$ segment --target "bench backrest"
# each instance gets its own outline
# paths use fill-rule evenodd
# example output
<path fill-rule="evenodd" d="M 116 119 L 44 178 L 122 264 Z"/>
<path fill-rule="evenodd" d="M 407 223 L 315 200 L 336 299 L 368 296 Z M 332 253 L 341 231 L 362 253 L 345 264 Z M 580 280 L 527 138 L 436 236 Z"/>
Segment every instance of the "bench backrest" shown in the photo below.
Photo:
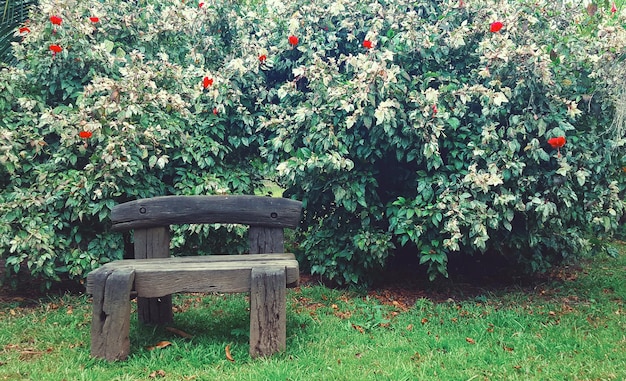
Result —
<path fill-rule="evenodd" d="M 124 231 L 134 229 L 135 247 L 135 258 L 169 257 L 169 225 L 184 224 L 206 224 L 221 223 L 244 224 L 250 226 L 249 235 L 250 253 L 279 253 L 284 251 L 284 242 L 283 228 L 294 228 L 298 226 L 301 217 L 302 203 L 295 200 L 262 196 L 230 195 L 226 196 L 164 196 L 132 201 L 115 206 L 112 210 L 111 217 L 114 231 Z"/>
<path fill-rule="evenodd" d="M 164 196 L 132 201 L 115 206 L 112 211 L 111 216 L 114 230 L 120 231 L 141 228 L 186 224 L 229 223 L 269 227 L 296 228 L 300 220 L 302 205 L 300 201 L 283 198 L 279 198 L 260 196 L 230 195 L 228 196 Z"/>

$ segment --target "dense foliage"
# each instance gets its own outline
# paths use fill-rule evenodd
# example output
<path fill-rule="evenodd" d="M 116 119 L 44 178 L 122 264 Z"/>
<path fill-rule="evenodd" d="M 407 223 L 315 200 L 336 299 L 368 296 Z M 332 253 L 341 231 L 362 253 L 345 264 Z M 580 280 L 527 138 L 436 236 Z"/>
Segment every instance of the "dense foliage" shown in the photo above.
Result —
<path fill-rule="evenodd" d="M 624 16 L 605 8 L 557 5 L 551 2 L 525 2 L 457 1 L 426 3 L 404 1 L 372 3 L 334 2 L 327 7 L 294 5 L 276 17 L 291 18 L 291 32 L 300 36 L 294 83 L 281 86 L 280 103 L 271 108 L 282 123 L 272 126 L 276 134 L 266 147 L 271 155 L 279 152 L 290 156 L 277 167 L 293 195 L 307 200 L 306 231 L 302 245 L 314 272 L 347 283 L 362 281 L 369 270 L 384 265 L 394 248 L 405 246 L 414 252 L 432 277 L 446 273 L 449 256 L 495 252 L 531 271 L 539 271 L 565 257 L 588 251 L 614 230 L 625 208 L 619 194 L 624 182 L 623 127 L 612 125 L 614 106 L 625 83 L 619 69 L 624 63 Z"/>
<path fill-rule="evenodd" d="M 169 194 L 201 194 L 252 193 L 261 178 L 258 151 L 262 136 L 254 134 L 259 105 L 250 101 L 248 88 L 256 85 L 257 78 L 233 59 L 228 67 L 219 66 L 229 54 L 241 55 L 240 48 L 215 32 L 228 27 L 223 12 L 155 2 L 138 7 L 130 2 L 44 2 L 33 15 L 21 44 L 13 46 L 19 62 L 17 68 L 3 68 L 0 84 L 0 110 L 2 129 L 0 133 L 0 215 L 0 248 L 9 270 L 17 272 L 26 268 L 32 275 L 52 279 L 67 275 L 80 278 L 99 264 L 122 256 L 124 244 L 120 235 L 108 233 L 109 213 L 114 204 L 141 197 Z M 210 229 L 191 226 L 180 228 L 172 241 L 177 251 L 218 250 L 204 244 Z M 242 250 L 241 244 L 232 250 Z"/>
<path fill-rule="evenodd" d="M 490 0 L 361 2 L 354 0 L 305 2 L 255 1 L 166 2 L 145 0 L 134 2 L 42 1 L 14 50 L 19 64 L 0 72 L 0 250 L 11 272 L 26 268 L 33 275 L 55 280 L 60 276 L 81 277 L 94 266 L 122 255 L 122 237 L 108 233 L 108 214 L 113 204 L 140 197 L 168 194 L 254 193 L 261 179 L 271 177 L 306 204 L 300 241 L 302 258 L 314 272 L 339 283 L 366 282 L 369 271 L 382 267 L 401 245 L 413 251 L 432 276 L 445 273 L 449 256 L 497 252 L 535 272 L 567 256 L 584 253 L 614 231 L 625 209 L 620 195 L 624 184 L 624 120 L 613 123 L 625 79 L 620 73 L 626 41 L 624 14 L 606 4 L 596 7 L 558 5 L 545 1 L 494 2 Z M 172 242 L 178 251 L 214 250 L 206 244 L 209 230 L 182 226 Z"/>

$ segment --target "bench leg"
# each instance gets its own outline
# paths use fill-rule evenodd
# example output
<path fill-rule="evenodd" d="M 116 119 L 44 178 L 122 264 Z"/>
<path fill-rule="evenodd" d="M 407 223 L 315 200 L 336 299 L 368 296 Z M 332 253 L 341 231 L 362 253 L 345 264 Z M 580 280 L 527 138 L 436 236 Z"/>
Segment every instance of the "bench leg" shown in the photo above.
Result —
<path fill-rule="evenodd" d="M 155 298 L 151 298 L 137 297 L 137 309 L 139 322 L 148 325 L 165 325 L 173 322 L 172 297 L 171 295 Z"/>
<path fill-rule="evenodd" d="M 284 350 L 286 346 L 286 273 L 285 268 L 252 268 L 251 282 L 250 305 L 250 355 L 254 358 L 262 356 L 268 356 L 276 352 Z"/>
<path fill-rule="evenodd" d="M 130 300 L 130 294 L 134 280 L 134 269 L 119 269 L 112 271 L 102 271 L 94 274 L 93 299 L 93 311 L 91 331 L 91 356 L 113 361 L 126 359 L 130 351 L 130 341 L 129 337 L 131 305 Z"/>
<path fill-rule="evenodd" d="M 144 229 L 136 229 L 134 232 L 134 255 L 135 259 L 165 258 L 169 257 L 170 234 L 169 230 L 169 226 Z M 172 295 L 167 295 L 157 298 L 145 298 L 141 297 L 137 298 L 137 310 L 139 322 L 143 324 L 156 325 L 164 325 L 173 322 L 172 299 Z"/>

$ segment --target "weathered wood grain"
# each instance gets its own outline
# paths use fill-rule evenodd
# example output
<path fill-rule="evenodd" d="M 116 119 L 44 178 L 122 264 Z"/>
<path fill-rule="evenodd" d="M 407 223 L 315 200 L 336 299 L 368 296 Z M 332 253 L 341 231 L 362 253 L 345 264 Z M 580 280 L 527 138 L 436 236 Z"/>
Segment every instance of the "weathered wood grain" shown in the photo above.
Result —
<path fill-rule="evenodd" d="M 143 259 L 166 258 L 170 256 L 169 248 L 170 242 L 170 236 L 169 225 L 149 228 L 137 229 L 134 230 L 134 250 L 136 259 Z M 158 298 L 152 298 L 138 297 L 137 302 L 137 311 L 139 322 L 144 324 L 159 325 L 163 325 L 173 322 L 172 298 L 171 295 L 163 294 Z"/>
<path fill-rule="evenodd" d="M 134 271 L 130 269 L 119 269 L 108 271 L 107 269 L 90 274 L 93 294 L 93 310 L 91 332 L 91 356 L 102 358 L 112 361 L 125 359 L 130 351 L 130 341 L 129 336 L 131 307 L 130 302 L 130 293 L 134 278 Z"/>
<path fill-rule="evenodd" d="M 231 195 L 227 196 L 166 196 L 143 199 L 128 202 L 115 206 L 110 214 L 114 230 L 120 231 L 132 229 L 179 224 L 233 223 L 254 226 L 293 228 L 297 226 L 300 220 L 302 205 L 300 201 L 278 198 L 260 196 Z"/>
<path fill-rule="evenodd" d="M 257 227 L 253 226 L 249 228 L 248 235 L 249 246 L 250 254 L 269 253 L 284 253 L 284 232 L 282 228 Z"/>
<path fill-rule="evenodd" d="M 135 273 L 135 283 L 133 289 L 139 297 L 148 298 L 160 298 L 165 295 L 182 292 L 221 292 L 230 293 L 250 291 L 251 272 L 255 269 L 268 267 L 282 268 L 286 275 L 286 284 L 295 285 L 299 280 L 299 265 L 292 254 L 275 254 L 265 258 L 255 258 L 263 255 L 220 256 L 224 259 L 219 261 L 216 256 L 198 257 L 186 257 L 162 259 L 114 261 L 101 267 L 102 271 L 116 271 L 122 269 L 132 269 Z M 87 289 L 90 293 L 93 287 L 88 278 Z"/>
<path fill-rule="evenodd" d="M 286 281 L 286 275 L 283 267 L 258 267 L 252 269 L 251 278 L 250 303 L 250 355 L 254 358 L 262 356 L 268 356 L 279 351 L 283 351 L 286 347 L 286 290 L 284 286 Z"/>
<path fill-rule="evenodd" d="M 137 272 L 141 273 L 145 271 L 149 272 L 154 268 L 172 272 L 181 271 L 181 269 L 209 271 L 212 269 L 221 269 L 226 270 L 234 268 L 240 268 L 251 269 L 254 267 L 260 267 L 279 262 L 281 266 L 287 269 L 286 285 L 296 285 L 299 280 L 299 270 L 298 263 L 294 254 L 290 253 L 278 254 L 233 255 L 222 255 L 198 256 L 146 259 L 126 260 L 116 261 L 105 264 L 98 269 L 89 274 L 86 284 L 86 290 L 88 294 L 94 294 L 94 289 L 93 276 L 99 272 L 104 271 L 111 271 L 117 269 L 133 269 Z M 233 291 L 220 291 L 223 292 L 235 292 Z"/>

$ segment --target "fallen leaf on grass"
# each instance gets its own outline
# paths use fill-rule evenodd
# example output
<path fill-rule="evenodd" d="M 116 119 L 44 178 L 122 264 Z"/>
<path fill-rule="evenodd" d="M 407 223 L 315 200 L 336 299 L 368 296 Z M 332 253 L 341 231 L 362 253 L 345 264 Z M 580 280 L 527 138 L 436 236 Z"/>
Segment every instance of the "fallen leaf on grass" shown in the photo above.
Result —
<path fill-rule="evenodd" d="M 475 340 L 471 338 L 467 337 L 466 340 L 469 344 L 475 344 Z"/>
<path fill-rule="evenodd" d="M 150 373 L 149 378 L 165 377 L 166 376 L 166 372 L 163 370 L 158 370 L 156 371 L 152 371 L 154 372 Z"/>
<path fill-rule="evenodd" d="M 190 339 L 194 336 L 183 331 L 173 327 L 165 327 L 165 329 L 175 334 L 184 338 Z"/>
<path fill-rule="evenodd" d="M 338 311 L 333 314 L 341 319 L 345 320 L 350 318 L 351 317 L 351 313 L 350 311 L 344 312 Z"/>
<path fill-rule="evenodd" d="M 167 347 L 171 345 L 172 343 L 168 341 L 161 341 L 159 342 L 153 346 L 149 346 L 145 348 L 148 350 L 161 349 Z"/>
<path fill-rule="evenodd" d="M 44 351 L 34 350 L 30 349 L 26 349 L 20 350 L 20 352 L 19 357 L 21 361 L 26 361 L 42 355 L 46 353 L 51 353 L 53 350 L 53 348 L 49 348 Z"/>
<path fill-rule="evenodd" d="M 361 333 L 365 333 L 365 329 L 362 327 L 358 325 L 352 324 L 352 327 Z"/>
<path fill-rule="evenodd" d="M 510 352 L 514 351 L 514 348 L 510 347 L 505 346 L 507 345 L 502 345 L 503 349 L 508 352 Z"/>
<path fill-rule="evenodd" d="M 225 355 L 227 360 L 231 362 L 235 362 L 235 360 L 232 355 L 230 349 L 230 344 L 225 347 Z"/>

